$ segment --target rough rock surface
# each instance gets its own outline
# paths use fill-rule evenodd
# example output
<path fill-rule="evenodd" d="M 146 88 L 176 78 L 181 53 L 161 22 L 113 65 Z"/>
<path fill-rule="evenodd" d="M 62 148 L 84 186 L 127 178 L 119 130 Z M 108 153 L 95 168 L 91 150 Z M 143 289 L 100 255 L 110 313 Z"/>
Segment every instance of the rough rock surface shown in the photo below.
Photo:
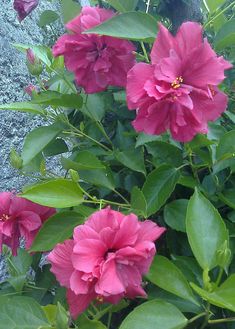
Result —
<path fill-rule="evenodd" d="M 43 10 L 50 9 L 54 10 L 58 9 L 58 5 L 57 1 L 51 2 L 47 0 L 40 0 L 40 5 L 35 11 L 20 24 L 17 19 L 17 15 L 13 9 L 12 0 L 1 0 L 0 13 L 0 104 L 26 100 L 23 90 L 27 85 L 33 81 L 32 77 L 27 73 L 27 69 L 25 63 L 25 56 L 14 48 L 11 43 L 21 43 L 29 45 L 45 43 L 49 43 L 52 35 L 50 29 L 43 32 L 37 25 L 38 17 Z M 28 131 L 42 124 L 40 118 L 36 117 L 31 117 L 27 114 L 10 111 L 0 111 L 0 191 L 14 190 L 19 191 L 26 184 L 30 182 L 30 178 L 20 176 L 17 171 L 12 168 L 9 163 L 9 151 L 13 147 L 20 152 L 23 144 L 23 140 Z M 0 283 L 6 276 L 6 268 L 4 260 L 0 255 Z M 89 5 L 89 0 L 80 0 L 82 5 Z"/>

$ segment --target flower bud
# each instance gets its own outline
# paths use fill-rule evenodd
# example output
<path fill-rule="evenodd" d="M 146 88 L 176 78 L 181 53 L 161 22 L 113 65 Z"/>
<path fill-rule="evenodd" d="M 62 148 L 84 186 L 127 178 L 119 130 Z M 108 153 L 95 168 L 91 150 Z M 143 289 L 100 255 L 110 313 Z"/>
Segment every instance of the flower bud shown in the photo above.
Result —
<path fill-rule="evenodd" d="M 232 255 L 231 250 L 228 245 L 228 241 L 226 240 L 223 244 L 220 249 L 217 250 L 217 260 L 218 266 L 219 266 L 225 270 L 227 270 L 228 267 L 231 261 L 231 257 Z"/>
<path fill-rule="evenodd" d="M 36 87 L 33 85 L 32 84 L 28 85 L 28 86 L 24 88 L 24 92 L 30 96 L 32 97 L 33 93 L 37 93 L 38 91 Z"/>
<path fill-rule="evenodd" d="M 13 168 L 17 169 L 21 169 L 23 162 L 22 158 L 19 155 L 15 150 L 16 149 L 12 148 L 10 154 L 10 163 Z"/>
<path fill-rule="evenodd" d="M 14 0 L 13 8 L 17 11 L 19 21 L 21 22 L 24 19 L 38 6 L 39 0 Z"/>
<path fill-rule="evenodd" d="M 34 54 L 33 50 L 29 48 L 27 51 L 27 62 L 26 62 L 29 72 L 34 76 L 38 76 L 42 73 L 43 67 L 39 58 Z"/>

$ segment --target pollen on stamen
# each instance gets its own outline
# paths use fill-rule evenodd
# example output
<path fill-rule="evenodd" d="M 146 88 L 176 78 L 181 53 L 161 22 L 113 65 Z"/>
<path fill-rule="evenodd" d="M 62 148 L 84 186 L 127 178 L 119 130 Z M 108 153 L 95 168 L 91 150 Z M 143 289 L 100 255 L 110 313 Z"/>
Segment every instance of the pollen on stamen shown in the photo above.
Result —
<path fill-rule="evenodd" d="M 10 216 L 5 214 L 3 214 L 0 219 L 1 220 L 6 221 L 10 219 Z"/>
<path fill-rule="evenodd" d="M 97 296 L 96 299 L 98 302 L 103 303 L 104 299 L 102 296 Z"/>
<path fill-rule="evenodd" d="M 181 87 L 181 82 L 182 84 L 183 80 L 182 76 L 178 77 L 171 83 L 172 88 L 176 89 Z"/>

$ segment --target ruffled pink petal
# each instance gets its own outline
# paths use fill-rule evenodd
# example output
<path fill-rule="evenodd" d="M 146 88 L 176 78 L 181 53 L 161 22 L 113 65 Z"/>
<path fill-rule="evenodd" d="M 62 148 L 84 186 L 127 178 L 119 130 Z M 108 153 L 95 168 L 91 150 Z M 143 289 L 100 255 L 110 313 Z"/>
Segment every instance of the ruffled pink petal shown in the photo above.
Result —
<path fill-rule="evenodd" d="M 76 295 L 72 290 L 68 289 L 67 294 L 66 294 L 70 312 L 74 320 L 75 319 L 79 316 L 77 315 L 81 314 L 81 313 L 86 310 L 90 303 L 95 297 L 96 296 L 95 293 L 84 294 Z"/>
<path fill-rule="evenodd" d="M 96 293 L 102 295 L 106 296 L 107 295 L 113 295 L 120 294 L 125 292 L 125 288 L 123 284 L 118 275 L 118 271 L 117 266 L 115 262 L 115 259 L 111 258 L 104 263 L 101 270 L 101 275 L 98 282 L 96 283 L 95 288 Z"/>
<path fill-rule="evenodd" d="M 163 58 L 169 57 L 170 51 L 171 49 L 175 49 L 175 42 L 174 38 L 165 26 L 160 23 L 159 26 L 159 31 L 157 35 L 157 37 L 153 45 L 152 50 L 150 55 L 151 59 L 151 63 L 154 64 L 158 63 L 159 60 Z"/>
<path fill-rule="evenodd" d="M 147 96 L 144 87 L 146 83 L 147 80 L 152 76 L 154 71 L 154 67 L 151 65 L 143 63 L 138 63 L 128 72 L 127 79 L 127 98 L 128 108 L 131 109 L 135 109 L 140 106 L 142 102 L 141 100 L 145 97 Z"/>
<path fill-rule="evenodd" d="M 73 292 L 78 295 L 79 294 L 86 294 L 89 292 L 90 286 L 90 282 L 87 280 L 83 280 L 83 273 L 75 270 L 72 274 L 70 278 L 70 287 Z"/>
<path fill-rule="evenodd" d="M 89 273 L 93 272 L 94 268 L 100 264 L 107 249 L 105 244 L 100 240 L 92 239 L 84 239 L 74 244 L 72 259 L 73 265 L 77 270 Z"/>
<path fill-rule="evenodd" d="M 139 224 L 137 216 L 133 214 L 129 214 L 131 215 L 123 216 L 122 222 L 120 223 L 120 227 L 118 231 L 116 233 L 115 237 L 113 241 L 113 248 L 118 249 L 122 248 L 129 245 L 133 245 L 136 242 L 138 234 L 139 228 Z"/>
<path fill-rule="evenodd" d="M 140 223 L 140 228 L 138 234 L 138 238 L 137 242 L 142 241 L 155 241 L 167 230 L 163 227 L 161 227 L 156 224 L 153 221 L 147 220 L 144 221 Z"/>
<path fill-rule="evenodd" d="M 70 287 L 70 278 L 74 271 L 74 268 L 72 263 L 71 258 L 72 253 L 74 244 L 73 240 L 66 240 L 65 242 L 61 244 L 57 244 L 55 248 L 50 253 L 47 258 L 48 260 L 51 264 L 51 271 L 56 277 L 60 284 L 68 288 Z"/>
<path fill-rule="evenodd" d="M 119 223 L 122 221 L 123 215 L 119 212 L 113 210 L 109 207 L 107 207 L 103 209 L 94 213 L 90 216 L 86 222 L 86 225 L 90 227 L 98 233 L 104 228 L 110 227 L 112 229 L 116 229 L 119 227 Z"/>

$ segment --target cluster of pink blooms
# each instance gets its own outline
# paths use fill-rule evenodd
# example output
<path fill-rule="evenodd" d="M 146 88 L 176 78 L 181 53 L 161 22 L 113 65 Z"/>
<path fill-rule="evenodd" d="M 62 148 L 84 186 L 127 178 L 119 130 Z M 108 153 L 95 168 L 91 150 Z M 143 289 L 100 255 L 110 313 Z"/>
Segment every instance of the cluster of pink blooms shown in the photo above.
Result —
<path fill-rule="evenodd" d="M 159 23 L 159 32 L 150 55 L 152 64 L 142 63 L 135 64 L 133 52 L 135 48 L 132 43 L 117 38 L 92 34 L 83 34 L 82 32 L 109 19 L 114 15 L 112 11 L 95 7 L 84 7 L 80 15 L 65 25 L 73 33 L 64 35 L 59 38 L 53 49 L 54 56 L 64 55 L 66 68 L 74 73 L 77 84 L 85 89 L 85 93 L 93 93 L 105 90 L 109 85 L 126 87 L 128 108 L 137 110 L 137 115 L 133 125 L 137 132 L 143 131 L 148 134 L 161 134 L 169 129 L 174 139 L 183 142 L 188 142 L 198 133 L 208 133 L 208 121 L 214 121 L 225 111 L 227 104 L 227 96 L 217 88 L 225 77 L 223 72 L 233 66 L 222 57 L 218 57 L 202 34 L 202 28 L 200 24 L 193 22 L 183 23 L 176 36 L 172 36 L 163 25 Z"/>
<path fill-rule="evenodd" d="M 38 5 L 39 4 L 39 0 L 14 0 L 13 7 L 14 5 L 14 8 L 17 12 L 19 21 L 21 21 L 25 19 Z"/>
<path fill-rule="evenodd" d="M 108 207 L 92 214 L 84 224 L 76 227 L 74 230 L 73 239 L 67 240 L 63 243 L 56 246 L 53 251 L 49 254 L 48 259 L 52 265 L 51 270 L 55 275 L 60 284 L 67 288 L 67 297 L 71 314 L 75 318 L 86 309 L 91 301 L 117 303 L 124 297 L 130 298 L 147 296 L 141 285 L 142 281 L 142 275 L 147 273 L 156 252 L 154 241 L 160 237 L 166 229 L 158 226 L 154 222 L 147 220 L 140 222 L 134 214 L 125 215 Z"/>
<path fill-rule="evenodd" d="M 188 22 L 181 25 L 176 36 L 172 36 L 169 32 L 163 25 L 159 24 L 159 32 L 150 55 L 152 64 L 138 63 L 128 72 L 127 93 L 128 109 L 137 109 L 137 116 L 133 124 L 134 128 L 138 131 L 142 131 L 148 134 L 160 134 L 169 129 L 174 139 L 183 142 L 188 142 L 198 133 L 206 134 L 208 129 L 207 122 L 216 120 L 225 110 L 227 105 L 227 96 L 218 89 L 218 85 L 225 79 L 224 70 L 231 68 L 233 66 L 222 57 L 218 57 L 209 44 L 207 40 L 202 37 L 202 28 L 199 23 L 192 22 Z"/>
<path fill-rule="evenodd" d="M 2 192 L 0 195 L 0 253 L 2 250 L 2 245 L 4 244 L 11 248 L 14 256 L 17 255 L 17 250 L 19 246 L 21 237 L 25 237 L 25 245 L 26 249 L 30 248 L 35 237 L 44 222 L 55 213 L 55 209 L 39 205 L 27 200 L 23 198 L 17 197 L 14 193 L 8 192 Z"/>
<path fill-rule="evenodd" d="M 53 52 L 54 56 L 64 55 L 66 68 L 70 71 L 74 72 L 76 82 L 79 86 L 83 87 L 86 93 L 94 93 L 104 91 L 109 85 L 124 87 L 126 86 L 127 74 L 128 70 L 135 64 L 135 58 L 133 52 L 135 48 L 131 42 L 124 40 L 107 36 L 103 36 L 92 34 L 81 34 L 86 30 L 91 28 L 109 19 L 114 15 L 114 11 L 93 7 L 84 7 L 78 17 L 66 24 L 67 29 L 73 33 L 61 36 L 53 48 Z"/>

